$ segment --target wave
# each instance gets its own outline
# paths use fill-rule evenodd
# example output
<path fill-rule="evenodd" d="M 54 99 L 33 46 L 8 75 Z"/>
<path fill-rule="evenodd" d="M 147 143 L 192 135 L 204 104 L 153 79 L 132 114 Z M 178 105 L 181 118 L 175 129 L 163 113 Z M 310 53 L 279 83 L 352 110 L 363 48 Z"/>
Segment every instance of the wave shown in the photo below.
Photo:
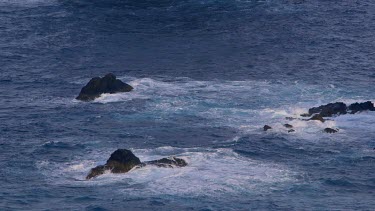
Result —
<path fill-rule="evenodd" d="M 347 90 L 331 85 L 312 85 L 296 82 L 291 83 L 272 81 L 197 81 L 186 78 L 177 78 L 173 80 L 157 80 L 149 78 L 121 78 L 128 82 L 135 88 L 131 93 L 104 94 L 93 102 L 105 104 L 117 102 L 118 103 L 140 99 L 144 100 L 144 109 L 140 113 L 128 114 L 120 114 L 116 117 L 125 121 L 132 117 L 137 119 L 152 118 L 169 122 L 184 117 L 196 117 L 196 119 L 205 119 L 212 127 L 229 127 L 237 129 L 242 133 L 257 133 L 264 132 L 260 129 L 266 124 L 272 125 L 274 133 L 281 133 L 303 139 L 315 139 L 316 134 L 323 134 L 322 130 L 327 127 L 334 128 L 339 127 L 342 133 L 352 128 L 369 132 L 374 132 L 371 126 L 374 121 L 373 112 L 364 112 L 354 115 L 339 116 L 323 123 L 315 121 L 286 120 L 286 117 L 300 118 L 300 114 L 306 113 L 309 108 L 327 103 L 340 101 L 348 103 L 371 100 L 372 94 L 364 91 L 362 96 L 354 95 L 348 95 Z M 296 132 L 289 135 L 283 124 L 292 124 Z M 343 138 L 336 133 L 336 137 Z"/>
<path fill-rule="evenodd" d="M 126 184 L 126 187 L 118 192 L 128 195 L 166 195 L 195 197 L 202 196 L 220 196 L 220 193 L 228 193 L 239 195 L 246 193 L 261 192 L 266 192 L 272 189 L 282 187 L 287 183 L 295 181 L 296 173 L 281 165 L 277 164 L 262 162 L 243 157 L 230 149 L 222 148 L 218 149 L 202 148 L 185 148 L 162 147 L 154 149 L 133 149 L 134 153 L 143 161 L 151 160 L 161 158 L 166 156 L 175 155 L 186 159 L 189 163 L 188 167 L 180 168 L 160 168 L 148 166 L 140 169 L 134 170 L 125 174 L 113 174 L 109 173 L 89 181 L 82 181 L 89 169 L 100 163 L 104 162 L 103 158 L 108 157 L 110 153 L 91 154 L 91 160 L 78 161 L 70 163 L 66 163 L 60 166 L 46 161 L 40 162 L 38 164 L 39 169 L 55 182 L 81 186 L 82 185 L 102 185 L 107 186 L 112 184 L 121 183 Z"/>

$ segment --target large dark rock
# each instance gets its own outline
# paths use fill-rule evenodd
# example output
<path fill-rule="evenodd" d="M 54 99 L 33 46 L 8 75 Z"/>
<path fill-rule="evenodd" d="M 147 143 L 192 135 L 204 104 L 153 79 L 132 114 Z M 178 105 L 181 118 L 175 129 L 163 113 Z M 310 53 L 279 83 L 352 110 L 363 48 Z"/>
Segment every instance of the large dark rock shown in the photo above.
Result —
<path fill-rule="evenodd" d="M 331 117 L 335 115 L 346 114 L 347 112 L 347 105 L 341 102 L 337 102 L 335 103 L 331 103 L 317 107 L 310 108 L 308 112 L 308 116 L 310 116 L 314 114 L 320 114 L 321 117 Z"/>
<path fill-rule="evenodd" d="M 101 94 L 106 93 L 111 93 L 128 92 L 130 91 L 134 88 L 118 79 L 116 79 L 116 76 L 111 73 L 109 73 L 102 78 L 98 77 L 93 78 L 89 81 L 87 85 L 82 88 L 80 93 L 78 97 L 76 98 L 77 100 L 86 101 L 91 101 L 95 99 L 96 98 L 100 97 Z"/>
<path fill-rule="evenodd" d="M 139 158 L 134 155 L 130 150 L 124 149 L 119 149 L 112 153 L 110 157 L 107 161 L 105 165 L 101 165 L 91 169 L 90 173 L 87 175 L 86 179 L 90 179 L 99 175 L 103 174 L 106 170 L 110 170 L 113 173 L 125 173 L 129 171 L 133 168 L 141 164 Z"/>
<path fill-rule="evenodd" d="M 90 179 L 105 173 L 105 171 L 109 171 L 112 173 L 125 173 L 129 171 L 134 168 L 139 168 L 143 167 L 147 165 L 153 165 L 159 167 L 167 167 L 171 168 L 176 167 L 183 167 L 188 165 L 186 161 L 180 158 L 175 157 L 163 158 L 158 160 L 142 162 L 129 150 L 125 149 L 119 149 L 112 153 L 110 157 L 107 161 L 105 165 L 100 165 L 96 167 L 91 169 L 91 170 L 85 179 Z"/>
<path fill-rule="evenodd" d="M 141 163 L 140 159 L 133 154 L 130 150 L 124 149 L 119 149 L 112 153 L 110 157 L 107 161 L 106 165 L 110 167 L 112 173 L 125 173 L 132 169 L 134 167 L 140 164 L 142 164 Z"/>
<path fill-rule="evenodd" d="M 317 107 L 310 108 L 308 112 L 308 113 L 300 115 L 303 117 L 309 117 L 313 115 L 314 115 L 310 120 L 318 120 L 324 122 L 323 116 L 324 117 L 331 117 L 336 115 L 340 115 L 349 113 L 353 114 L 359 112 L 368 110 L 371 111 L 375 111 L 375 109 L 374 104 L 370 101 L 366 101 L 368 102 L 358 103 L 354 103 L 348 106 L 345 104 L 341 102 L 331 103 Z"/>
<path fill-rule="evenodd" d="M 357 102 L 352 104 L 347 108 L 349 109 L 351 114 L 352 114 L 363 111 L 367 110 L 374 111 L 375 111 L 375 109 L 374 104 L 370 101 L 366 101 L 368 102 L 359 103 Z"/>

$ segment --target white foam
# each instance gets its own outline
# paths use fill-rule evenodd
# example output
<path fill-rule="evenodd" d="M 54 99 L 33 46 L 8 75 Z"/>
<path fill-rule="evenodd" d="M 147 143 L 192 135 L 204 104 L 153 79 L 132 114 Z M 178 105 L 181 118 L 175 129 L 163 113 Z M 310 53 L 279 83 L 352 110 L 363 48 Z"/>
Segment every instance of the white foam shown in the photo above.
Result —
<path fill-rule="evenodd" d="M 60 165 L 48 162 L 40 162 L 37 166 L 42 171 L 54 182 L 67 183 L 71 185 L 109 185 L 113 183 L 123 182 L 129 185 L 127 188 L 119 191 L 125 194 L 144 195 L 158 195 L 162 194 L 185 196 L 220 196 L 220 193 L 226 193 L 239 194 L 253 192 L 263 192 L 283 185 L 289 182 L 295 181 L 296 173 L 289 170 L 285 167 L 281 165 L 253 160 L 242 156 L 230 149 L 191 148 L 187 149 L 170 147 L 163 147 L 154 149 L 136 149 L 132 151 L 143 161 L 151 160 L 174 155 L 186 159 L 189 165 L 182 168 L 160 168 L 149 166 L 140 169 L 136 169 L 124 174 L 115 174 L 107 173 L 91 180 L 82 182 L 91 168 L 104 163 L 111 152 L 100 154 L 100 160 L 97 160 L 99 153 L 92 154 L 92 160 L 77 161 Z M 140 184 L 143 188 L 138 188 Z"/>
<path fill-rule="evenodd" d="M 351 98 L 343 98 L 342 96 L 347 93 L 341 89 L 334 86 L 326 85 L 322 86 L 316 85 L 309 85 L 296 82 L 294 83 L 259 81 L 197 81 L 186 78 L 178 78 L 166 81 L 147 78 L 121 78 L 134 87 L 133 91 L 128 93 L 106 94 L 95 100 L 96 103 L 106 103 L 126 101 L 137 99 L 142 99 L 147 100 L 143 114 L 147 114 L 158 120 L 167 120 L 184 115 L 196 116 L 203 119 L 207 119 L 207 125 L 216 126 L 231 127 L 237 129 L 242 133 L 259 133 L 265 124 L 272 126 L 274 132 L 297 136 L 302 139 L 316 139 L 316 135 L 322 134 L 323 129 L 327 127 L 335 128 L 343 126 L 349 129 L 344 123 L 340 123 L 340 121 L 346 121 L 345 118 L 330 118 L 334 121 L 327 121 L 323 123 L 316 121 L 309 121 L 307 122 L 298 120 L 290 121 L 286 120 L 285 117 L 301 118 L 300 114 L 307 112 L 309 108 L 333 102 L 342 101 L 349 104 L 351 103 L 367 101 L 366 97 L 354 96 Z M 282 125 L 286 123 L 293 124 L 295 132 L 289 134 L 287 129 Z M 361 122 L 361 119 L 354 119 L 351 123 L 364 125 L 370 126 L 365 122 Z"/>

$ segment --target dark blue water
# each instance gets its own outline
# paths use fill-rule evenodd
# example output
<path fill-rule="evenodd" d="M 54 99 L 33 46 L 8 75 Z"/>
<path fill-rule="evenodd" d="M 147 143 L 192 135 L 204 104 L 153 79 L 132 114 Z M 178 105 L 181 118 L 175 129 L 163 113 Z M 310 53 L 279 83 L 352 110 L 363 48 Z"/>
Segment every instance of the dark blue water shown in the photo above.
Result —
<path fill-rule="evenodd" d="M 143 0 L 139 1 L 115 0 L 0 0 L 0 210 L 251 210 L 373 210 L 375 205 L 375 112 L 341 116 L 324 123 L 292 120 L 296 133 L 288 133 L 282 124 L 289 122 L 284 118 L 306 112 L 309 107 L 336 101 L 350 102 L 370 100 L 375 103 L 375 3 L 369 0 L 356 1 L 238 0 Z M 83 181 L 90 168 L 103 163 L 116 148 L 129 148 L 144 161 L 174 155 L 185 158 L 189 163 L 187 168 L 172 169 L 144 168 L 121 175 L 107 174 L 89 181 Z M 81 88 L 94 76 L 101 76 L 110 71 L 136 88 L 132 93 L 105 95 L 91 103 L 85 103 L 74 100 Z M 337 127 L 341 131 L 336 134 L 325 134 L 321 131 L 326 127 Z M 265 133 L 261 129 L 264 124 L 273 125 L 273 131 Z"/>

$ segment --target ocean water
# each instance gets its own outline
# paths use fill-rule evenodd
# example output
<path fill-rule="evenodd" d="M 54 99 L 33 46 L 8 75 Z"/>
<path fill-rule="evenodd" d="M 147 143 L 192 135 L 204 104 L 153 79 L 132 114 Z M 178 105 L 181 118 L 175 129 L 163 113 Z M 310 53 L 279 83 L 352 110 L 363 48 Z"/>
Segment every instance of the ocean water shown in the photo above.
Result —
<path fill-rule="evenodd" d="M 338 101 L 348 103 L 371 100 L 375 104 L 375 2 L 368 0 L 357 1 L 349 0 L 334 1 L 316 0 L 138 0 L 0 0 L 0 210 L 373 210 L 375 205 L 375 112 L 339 116 L 323 123 L 312 121 L 286 120 L 285 117 L 297 117 L 311 107 Z M 131 149 L 143 162 L 173 155 L 187 159 L 188 167 L 169 169 L 147 167 L 124 174 L 105 174 L 89 181 L 83 180 L 90 169 L 105 162 L 113 151 L 119 148 Z M 80 90 L 92 77 L 105 75 L 110 71 L 135 88 L 131 93 L 106 94 L 89 103 L 74 100 Z M 327 127 L 340 128 L 339 134 L 326 134 L 321 131 Z M 290 133 L 282 126 L 286 123 L 292 124 L 296 132 Z M 261 128 L 266 124 L 271 125 L 274 130 L 265 132 Z"/>

